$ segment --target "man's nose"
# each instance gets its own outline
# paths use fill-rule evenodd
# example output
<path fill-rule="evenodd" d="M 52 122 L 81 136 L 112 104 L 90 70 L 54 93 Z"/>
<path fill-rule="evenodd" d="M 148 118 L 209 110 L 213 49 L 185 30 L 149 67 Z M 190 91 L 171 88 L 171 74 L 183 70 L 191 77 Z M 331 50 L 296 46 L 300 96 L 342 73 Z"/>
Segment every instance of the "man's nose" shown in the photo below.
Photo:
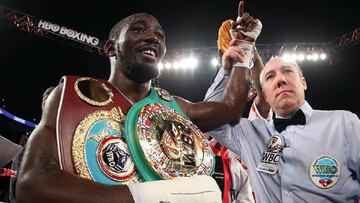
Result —
<path fill-rule="evenodd" d="M 276 78 L 276 81 L 277 87 L 281 87 L 287 84 L 287 81 L 283 74 L 278 74 Z"/>
<path fill-rule="evenodd" d="M 152 32 L 153 31 L 148 31 L 146 36 L 145 40 L 152 43 L 160 43 L 160 40 L 156 33 Z"/>

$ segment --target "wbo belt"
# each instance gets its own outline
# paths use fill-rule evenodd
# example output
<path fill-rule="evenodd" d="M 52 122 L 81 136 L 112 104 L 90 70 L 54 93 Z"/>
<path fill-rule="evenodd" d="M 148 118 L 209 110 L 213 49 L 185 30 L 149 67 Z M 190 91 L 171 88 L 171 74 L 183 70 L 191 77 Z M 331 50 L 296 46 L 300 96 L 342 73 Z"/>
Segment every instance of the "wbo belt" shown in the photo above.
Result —
<path fill-rule="evenodd" d="M 61 168 L 68 172 L 100 183 L 112 185 L 125 184 L 142 181 L 130 156 L 124 136 L 124 127 L 125 115 L 132 105 L 116 88 L 106 81 L 90 78 L 71 76 L 67 76 L 63 78 L 63 91 L 59 109 L 57 128 L 57 134 L 59 157 Z"/>

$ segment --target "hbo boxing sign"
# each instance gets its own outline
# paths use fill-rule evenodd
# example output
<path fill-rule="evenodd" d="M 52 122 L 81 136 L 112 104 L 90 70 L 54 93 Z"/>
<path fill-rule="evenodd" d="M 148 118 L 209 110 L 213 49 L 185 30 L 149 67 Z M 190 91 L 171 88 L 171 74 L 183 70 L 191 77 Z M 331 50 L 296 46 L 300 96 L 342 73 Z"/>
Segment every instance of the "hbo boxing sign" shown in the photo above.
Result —
<path fill-rule="evenodd" d="M 38 24 L 38 27 L 48 31 L 54 32 L 67 37 L 73 39 L 89 44 L 95 46 L 99 44 L 99 39 L 95 37 L 67 28 L 63 26 L 60 26 L 56 24 L 47 21 L 41 20 L 40 20 Z"/>

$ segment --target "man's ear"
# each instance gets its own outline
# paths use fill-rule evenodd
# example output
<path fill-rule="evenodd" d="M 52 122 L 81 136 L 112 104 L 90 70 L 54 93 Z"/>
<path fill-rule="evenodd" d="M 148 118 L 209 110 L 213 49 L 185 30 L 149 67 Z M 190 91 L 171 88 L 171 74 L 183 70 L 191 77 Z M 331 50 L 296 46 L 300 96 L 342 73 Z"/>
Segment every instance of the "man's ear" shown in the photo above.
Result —
<path fill-rule="evenodd" d="M 304 90 L 307 90 L 307 83 L 305 77 L 302 77 L 301 81 L 304 87 Z"/>
<path fill-rule="evenodd" d="M 109 57 L 117 56 L 116 55 L 116 42 L 113 40 L 109 40 L 105 43 L 104 48 L 105 54 Z"/>

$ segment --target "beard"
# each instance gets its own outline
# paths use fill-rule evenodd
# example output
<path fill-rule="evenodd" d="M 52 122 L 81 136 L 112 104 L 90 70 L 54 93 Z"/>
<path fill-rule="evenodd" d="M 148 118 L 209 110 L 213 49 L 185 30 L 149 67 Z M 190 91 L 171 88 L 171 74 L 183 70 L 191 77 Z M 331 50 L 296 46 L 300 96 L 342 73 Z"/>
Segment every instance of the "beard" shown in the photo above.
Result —
<path fill-rule="evenodd" d="M 157 67 L 153 64 L 149 64 L 144 62 L 139 62 L 135 60 L 129 61 L 122 59 L 123 63 L 123 70 L 125 75 L 130 79 L 135 82 L 139 84 L 142 84 L 148 82 L 153 79 L 159 76 L 159 71 Z"/>

